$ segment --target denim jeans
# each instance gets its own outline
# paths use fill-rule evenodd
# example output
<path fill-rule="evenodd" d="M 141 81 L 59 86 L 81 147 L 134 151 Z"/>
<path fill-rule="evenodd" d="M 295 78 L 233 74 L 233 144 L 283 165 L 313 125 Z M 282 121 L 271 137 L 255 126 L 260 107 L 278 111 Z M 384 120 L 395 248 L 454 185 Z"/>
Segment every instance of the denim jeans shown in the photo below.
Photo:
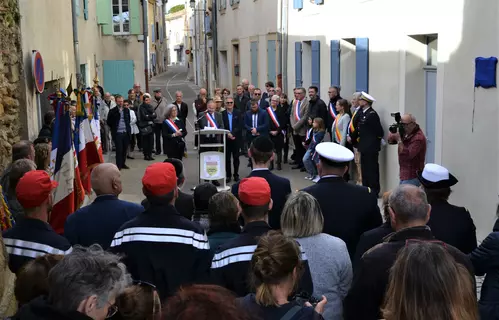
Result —
<path fill-rule="evenodd" d="M 401 186 L 403 184 L 408 184 L 413 185 L 418 187 L 420 186 L 420 182 L 418 178 L 412 178 L 414 179 L 405 180 L 401 180 L 400 182 Z"/>
<path fill-rule="evenodd" d="M 317 171 L 315 163 L 312 158 L 312 151 L 309 149 L 308 149 L 305 154 L 303 158 L 303 163 L 307 172 L 313 177 L 317 175 Z"/>

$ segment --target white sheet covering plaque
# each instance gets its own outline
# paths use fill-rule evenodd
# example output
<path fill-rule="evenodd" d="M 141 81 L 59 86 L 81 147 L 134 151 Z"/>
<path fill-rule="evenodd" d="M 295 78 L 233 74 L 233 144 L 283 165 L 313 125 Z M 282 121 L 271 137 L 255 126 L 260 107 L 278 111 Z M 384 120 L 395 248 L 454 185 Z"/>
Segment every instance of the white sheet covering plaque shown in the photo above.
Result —
<path fill-rule="evenodd" d="M 206 180 L 214 180 L 225 179 L 225 161 L 223 152 L 215 152 L 211 151 L 209 152 L 204 152 L 200 154 L 201 159 L 201 179 Z"/>

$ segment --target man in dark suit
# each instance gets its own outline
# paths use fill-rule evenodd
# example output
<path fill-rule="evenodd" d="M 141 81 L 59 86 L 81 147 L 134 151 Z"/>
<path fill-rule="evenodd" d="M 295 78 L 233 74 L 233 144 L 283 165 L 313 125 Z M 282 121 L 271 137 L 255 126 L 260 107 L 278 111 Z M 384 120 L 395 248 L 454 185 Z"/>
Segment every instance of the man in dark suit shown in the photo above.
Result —
<path fill-rule="evenodd" d="M 198 98 L 194 101 L 194 108 L 196 112 L 196 119 L 199 119 L 202 115 L 207 109 L 207 101 L 208 103 L 207 95 L 207 91 L 205 88 L 201 88 L 199 92 Z M 199 142 L 198 139 L 198 135 L 195 135 L 195 146 L 194 150 L 196 150 L 198 146 Z"/>
<path fill-rule="evenodd" d="M 200 117 L 198 122 L 200 130 L 207 129 L 225 129 L 222 114 L 216 111 L 216 103 L 212 100 L 207 101 L 207 110 Z M 200 144 L 209 143 L 214 143 L 221 142 L 221 135 L 211 135 L 201 135 L 200 140 Z M 217 151 L 219 148 L 207 147 L 200 149 L 200 152 Z M 213 180 L 213 184 L 218 187 L 220 184 L 217 180 Z"/>
<path fill-rule="evenodd" d="M 115 99 L 118 106 L 110 110 L 107 119 L 107 124 L 110 128 L 112 137 L 116 147 L 116 164 L 119 169 L 129 169 L 129 167 L 125 164 L 128 148 L 130 141 L 131 130 L 130 121 L 130 112 L 129 108 L 124 106 L 124 100 L 122 96 L 118 95 Z M 127 105 L 129 105 L 129 101 L 127 101 Z"/>
<path fill-rule="evenodd" d="M 246 134 L 246 140 L 249 146 L 254 139 L 259 136 L 268 136 L 269 132 L 269 119 L 267 113 L 263 110 L 258 107 L 258 102 L 256 99 L 251 101 L 251 109 L 246 112 L 244 122 Z M 251 167 L 252 164 L 249 158 L 249 166 Z"/>
<path fill-rule="evenodd" d="M 358 127 L 356 128 L 358 140 L 357 147 L 361 155 L 361 160 L 362 181 L 363 185 L 372 189 L 373 192 L 377 197 L 380 191 L 379 172 L 379 167 L 378 158 L 381 147 L 381 139 L 383 138 L 384 132 L 380 122 L 380 119 L 377 113 L 372 107 L 372 105 L 375 100 L 372 96 L 362 91 L 359 103 L 361 108 L 358 112 Z"/>
<path fill-rule="evenodd" d="M 326 124 L 327 132 L 328 130 L 330 136 L 330 140 L 333 141 L 333 135 L 331 131 L 332 127 L 333 124 L 336 118 L 336 104 L 338 100 L 343 99 L 340 95 L 340 88 L 337 86 L 332 86 L 328 88 L 329 103 L 327 107 L 327 119 Z"/>
<path fill-rule="evenodd" d="M 178 118 L 183 122 L 184 126 L 185 128 L 186 126 L 186 122 L 188 115 L 188 105 L 184 102 L 183 101 L 183 94 L 181 91 L 177 91 L 176 94 L 176 99 L 174 104 L 177 106 L 178 114 Z"/>
<path fill-rule="evenodd" d="M 265 83 L 266 93 L 265 91 L 262 95 L 262 99 L 266 100 L 270 105 L 270 98 L 275 94 L 274 83 L 271 81 L 269 81 Z"/>
<path fill-rule="evenodd" d="M 280 218 L 285 203 L 291 191 L 290 181 L 287 179 L 273 174 L 268 168 L 274 156 L 273 149 L 273 144 L 269 137 L 265 136 L 260 136 L 255 138 L 250 146 L 249 155 L 253 164 L 253 169 L 249 176 L 250 177 L 260 177 L 265 179 L 269 184 L 271 191 L 271 197 L 273 204 L 268 216 L 269 224 L 273 229 L 280 229 Z M 239 187 L 239 183 L 237 183 L 232 186 L 232 193 L 238 198 Z"/>
<path fill-rule="evenodd" d="M 232 179 L 231 157 L 232 156 L 234 164 L 234 181 L 239 181 L 239 173 L 238 173 L 240 161 L 239 160 L 239 153 L 242 142 L 242 134 L 244 123 L 244 119 L 241 112 L 237 109 L 234 109 L 234 100 L 231 96 L 225 98 L 225 109 L 222 113 L 223 120 L 225 128 L 231 132 L 227 134 L 226 149 L 226 162 L 225 166 L 226 170 L 226 179 L 228 184 Z"/>
<path fill-rule="evenodd" d="M 338 144 L 331 142 L 322 142 L 316 146 L 316 151 L 319 156 L 318 172 L 321 177 L 317 184 L 303 189 L 317 199 L 320 205 L 324 218 L 324 227 L 323 232 L 340 238 L 346 243 L 351 259 L 353 259 L 358 241 L 363 233 L 379 226 L 382 224 L 381 214 L 377 203 L 377 199 L 370 189 L 365 187 L 353 185 L 344 181 L 343 177 L 348 167 L 348 164 L 354 157 L 353 153 L 348 149 Z"/>
<path fill-rule="evenodd" d="M 236 89 L 236 91 L 234 95 L 234 100 L 235 108 L 239 110 L 244 120 L 244 116 L 247 110 L 247 105 L 250 100 L 249 95 L 246 95 L 243 85 L 238 85 Z M 242 136 L 242 140 L 240 146 L 240 153 L 246 156 L 247 155 L 248 145 L 246 140 L 246 136 L 244 133 Z"/>
<path fill-rule="evenodd" d="M 261 89 L 255 87 L 253 95 L 253 100 L 256 100 L 257 102 L 258 107 L 263 110 L 269 107 L 269 102 L 265 100 L 262 96 L 262 93 Z M 252 101 L 249 101 L 247 104 L 247 109 L 248 111 L 251 107 Z"/>
<path fill-rule="evenodd" d="M 318 92 L 318 87 L 314 86 L 310 86 L 308 89 L 309 99 L 309 106 L 310 110 L 309 117 L 312 120 L 316 118 L 322 118 L 324 122 L 324 124 L 326 124 L 328 120 L 327 109 L 325 102 L 319 97 Z"/>

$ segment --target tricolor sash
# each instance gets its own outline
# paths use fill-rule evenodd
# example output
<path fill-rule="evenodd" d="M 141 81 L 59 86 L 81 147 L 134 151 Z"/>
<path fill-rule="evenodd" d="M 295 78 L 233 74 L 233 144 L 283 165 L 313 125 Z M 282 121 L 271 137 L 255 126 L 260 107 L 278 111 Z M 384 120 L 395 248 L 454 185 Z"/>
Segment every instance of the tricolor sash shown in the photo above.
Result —
<path fill-rule="evenodd" d="M 217 126 L 213 115 L 209 113 L 208 112 L 206 117 L 209 123 L 210 123 L 210 127 L 212 127 L 216 129 L 218 129 L 218 126 Z"/>
<path fill-rule="evenodd" d="M 271 119 L 276 127 L 279 128 L 280 126 L 276 115 L 275 112 L 271 106 L 270 105 L 267 109 L 267 111 Z"/>
<path fill-rule="evenodd" d="M 316 134 L 312 135 L 312 141 L 315 143 L 317 143 L 315 135 Z"/>
<path fill-rule="evenodd" d="M 334 131 L 336 139 L 338 143 L 341 143 L 342 137 L 341 131 L 339 129 L 338 124 L 341 117 L 341 113 L 335 120 L 334 125 L 335 130 Z"/>
<path fill-rule="evenodd" d="M 337 112 L 334 105 L 331 102 L 329 105 L 329 112 L 333 120 L 335 120 L 337 115 Z"/>
<path fill-rule="evenodd" d="M 295 114 L 294 113 L 295 119 L 296 121 L 300 121 L 301 120 L 300 113 L 300 107 L 301 101 L 297 100 L 299 101 L 296 101 Z"/>
<path fill-rule="evenodd" d="M 359 109 L 355 110 L 352 116 L 351 120 L 349 124 L 349 133 L 351 133 L 355 132 L 354 121 L 354 119 L 358 110 Z"/>
<path fill-rule="evenodd" d="M 307 131 L 306 136 L 306 140 L 307 142 L 310 138 L 310 136 L 312 132 L 313 128 L 311 128 Z"/>
<path fill-rule="evenodd" d="M 171 129 L 175 132 L 173 133 L 179 132 L 182 130 L 178 128 L 178 126 L 174 123 L 175 122 L 169 119 L 166 119 L 165 122 L 170 128 Z"/>

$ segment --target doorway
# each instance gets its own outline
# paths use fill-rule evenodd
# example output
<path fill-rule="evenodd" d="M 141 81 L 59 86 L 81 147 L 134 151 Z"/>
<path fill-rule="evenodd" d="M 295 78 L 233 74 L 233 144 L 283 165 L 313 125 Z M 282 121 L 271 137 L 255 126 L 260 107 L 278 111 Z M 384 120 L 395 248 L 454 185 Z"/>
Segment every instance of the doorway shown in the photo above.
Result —
<path fill-rule="evenodd" d="M 425 94 L 426 124 L 426 132 L 425 132 L 427 140 L 426 163 L 433 163 L 435 160 L 435 142 L 436 120 L 436 104 L 437 82 L 437 69 L 433 67 L 426 67 L 425 70 Z"/>
<path fill-rule="evenodd" d="M 220 81 L 219 86 L 222 87 L 229 87 L 229 83 L 228 76 L 229 75 L 228 70 L 228 63 L 227 50 L 222 50 L 224 51 L 220 51 L 219 60 L 219 67 Z"/>

